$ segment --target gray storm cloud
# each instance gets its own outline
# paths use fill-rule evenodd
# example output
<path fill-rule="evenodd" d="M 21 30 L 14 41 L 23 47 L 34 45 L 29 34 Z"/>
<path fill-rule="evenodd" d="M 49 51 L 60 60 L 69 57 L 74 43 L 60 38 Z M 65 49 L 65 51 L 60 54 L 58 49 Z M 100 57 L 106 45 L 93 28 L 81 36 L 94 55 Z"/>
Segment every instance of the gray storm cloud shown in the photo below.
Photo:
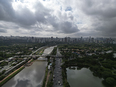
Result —
<path fill-rule="evenodd" d="M 12 21 L 14 19 L 12 19 L 15 15 L 14 16 L 14 11 L 11 5 L 12 0 L 0 0 L 0 20 L 8 21 Z"/>
<path fill-rule="evenodd" d="M 78 26 L 71 23 L 73 22 L 67 22 L 69 21 L 62 22 L 62 21 L 57 19 L 56 17 L 51 14 L 52 12 L 52 10 L 44 7 L 39 1 L 33 6 L 35 9 L 36 7 L 36 9 L 35 13 L 31 12 L 27 7 L 20 7 L 19 5 L 19 9 L 15 11 L 12 6 L 11 2 L 13 1 L 11 0 L 0 0 L 0 20 L 5 21 L 13 22 L 14 23 L 21 27 L 28 29 L 34 29 L 32 26 L 32 25 L 39 24 L 49 25 L 53 26 L 53 32 L 59 32 L 59 31 L 66 34 L 68 33 L 72 33 L 77 32 L 79 31 L 77 27 Z M 36 29 L 35 28 L 35 32 L 38 31 L 40 30 L 38 28 L 38 30 Z M 2 29 L 0 32 L 3 32 Z"/>
<path fill-rule="evenodd" d="M 93 29 L 97 30 L 97 31 L 102 33 L 98 33 L 99 35 L 112 37 L 116 37 L 116 1 L 114 0 L 84 0 L 82 8 L 83 12 L 88 16 L 91 17 L 92 21 L 92 23 Z"/>
<path fill-rule="evenodd" d="M 29 30 L 31 36 L 31 30 L 34 35 L 34 32 L 43 32 L 41 31 L 55 33 L 60 34 L 58 33 L 67 34 L 73 36 L 78 35 L 101 36 L 116 37 L 116 14 L 116 1 L 114 0 L 78 0 L 71 1 L 69 4 L 67 0 L 64 0 L 62 1 L 66 3 L 63 3 L 59 6 L 62 7 L 62 10 L 57 7 L 55 9 L 53 8 L 48 8 L 39 1 L 38 1 L 32 5 L 35 10 L 35 12 L 33 12 L 28 8 L 25 6 L 19 6 L 17 10 L 14 10 L 13 6 L 12 8 L 12 4 L 13 0 L 0 0 L 0 32 L 3 33 L 9 33 L 8 30 L 15 31 L 21 33 L 20 30 L 25 30 L 25 33 Z M 21 0 L 21 3 L 24 3 L 24 0 Z M 81 21 L 81 25 L 77 24 L 75 23 L 80 23 Z M 64 6 L 64 12 L 63 9 L 63 4 Z M 85 31 L 82 30 L 84 29 Z M 81 19 L 82 17 L 82 21 Z"/>

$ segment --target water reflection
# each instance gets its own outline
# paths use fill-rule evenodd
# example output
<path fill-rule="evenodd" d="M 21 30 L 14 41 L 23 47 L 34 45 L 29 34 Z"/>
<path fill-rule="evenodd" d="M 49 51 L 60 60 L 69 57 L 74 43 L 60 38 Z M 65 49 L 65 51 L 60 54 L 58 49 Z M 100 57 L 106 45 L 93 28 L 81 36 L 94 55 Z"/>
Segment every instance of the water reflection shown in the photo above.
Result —
<path fill-rule="evenodd" d="M 47 61 L 36 61 L 30 66 L 25 68 L 14 77 L 2 86 L 3 87 L 41 87 L 42 86 L 43 78 L 44 80 L 45 70 L 47 65 Z M 54 47 L 55 46 L 51 47 L 50 47 L 44 50 L 44 54 L 42 55 L 50 54 Z"/>
<path fill-rule="evenodd" d="M 55 46 L 51 46 L 53 47 L 46 48 L 43 53 L 42 55 L 50 54 L 52 51 L 54 47 L 57 47 Z"/>
<path fill-rule="evenodd" d="M 45 61 L 35 61 L 31 66 L 27 67 L 19 73 L 5 84 L 4 83 L 3 87 L 41 87 L 45 72 L 45 70 L 47 62 Z"/>
<path fill-rule="evenodd" d="M 102 84 L 102 79 L 101 79 L 97 77 L 93 76 L 92 72 L 88 69 L 87 68 L 83 68 L 80 70 L 74 69 L 76 70 L 67 68 L 67 79 L 70 85 L 70 87 L 104 87 Z"/>
<path fill-rule="evenodd" d="M 18 80 L 16 86 L 17 87 L 32 87 L 32 85 L 31 85 L 29 80 Z"/>

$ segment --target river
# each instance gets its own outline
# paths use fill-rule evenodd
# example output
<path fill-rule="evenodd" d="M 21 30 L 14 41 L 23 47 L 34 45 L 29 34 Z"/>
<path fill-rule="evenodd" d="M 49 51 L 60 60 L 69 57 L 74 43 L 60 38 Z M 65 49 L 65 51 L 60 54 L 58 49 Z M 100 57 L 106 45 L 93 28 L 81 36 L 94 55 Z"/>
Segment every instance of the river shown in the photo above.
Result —
<path fill-rule="evenodd" d="M 47 65 L 47 61 L 36 61 L 38 60 L 34 61 L 32 65 L 28 67 L 26 67 L 20 72 L 11 79 L 6 83 L 1 87 L 41 87 L 42 86 L 43 78 L 44 80 L 45 70 Z M 54 47 L 51 47 L 47 48 L 44 50 L 44 54 L 50 54 Z"/>
<path fill-rule="evenodd" d="M 70 85 L 70 87 L 104 87 L 104 85 L 102 83 L 102 79 L 101 79 L 97 77 L 93 76 L 92 72 L 88 69 L 87 68 L 83 68 L 80 70 L 74 69 L 76 70 L 67 68 L 67 79 Z"/>
<path fill-rule="evenodd" d="M 46 48 L 43 53 L 42 56 L 43 54 L 43 56 L 51 53 L 54 47 L 57 47 L 55 46 L 51 46 L 53 47 Z"/>

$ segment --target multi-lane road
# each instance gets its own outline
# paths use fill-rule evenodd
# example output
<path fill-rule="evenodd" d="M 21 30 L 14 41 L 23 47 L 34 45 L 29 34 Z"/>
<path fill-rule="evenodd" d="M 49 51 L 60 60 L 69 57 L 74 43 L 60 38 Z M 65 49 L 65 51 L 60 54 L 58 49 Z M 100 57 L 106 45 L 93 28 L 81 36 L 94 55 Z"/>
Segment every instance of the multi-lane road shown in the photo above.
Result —
<path fill-rule="evenodd" d="M 55 63 L 55 67 L 53 75 L 53 84 L 54 82 L 53 87 L 63 87 L 62 74 L 62 70 L 61 66 L 62 62 L 61 64 L 62 60 L 62 58 L 60 58 L 56 57 L 55 60 L 56 60 Z M 58 49 L 57 48 L 57 52 L 56 56 L 61 56 L 61 55 Z"/>

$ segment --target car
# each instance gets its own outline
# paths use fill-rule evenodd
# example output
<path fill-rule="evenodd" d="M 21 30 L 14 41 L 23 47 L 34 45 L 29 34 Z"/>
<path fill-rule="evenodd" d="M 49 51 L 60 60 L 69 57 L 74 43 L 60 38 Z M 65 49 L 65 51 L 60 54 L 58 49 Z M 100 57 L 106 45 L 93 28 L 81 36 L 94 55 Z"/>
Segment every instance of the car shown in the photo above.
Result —
<path fill-rule="evenodd" d="M 58 81 L 58 84 L 60 84 L 60 81 Z"/>

